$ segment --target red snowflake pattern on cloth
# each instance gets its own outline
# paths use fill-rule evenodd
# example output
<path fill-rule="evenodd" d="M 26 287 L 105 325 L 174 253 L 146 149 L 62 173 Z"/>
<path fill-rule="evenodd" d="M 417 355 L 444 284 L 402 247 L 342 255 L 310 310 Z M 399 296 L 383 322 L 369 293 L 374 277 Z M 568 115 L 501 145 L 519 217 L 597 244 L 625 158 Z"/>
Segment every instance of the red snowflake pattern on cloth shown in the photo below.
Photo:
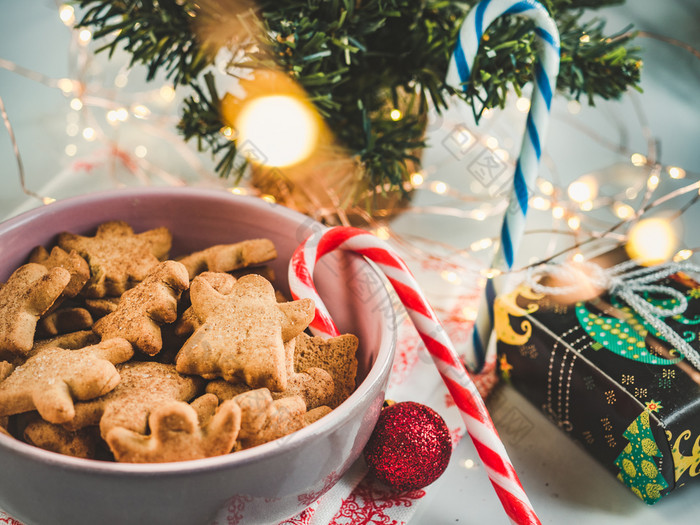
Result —
<path fill-rule="evenodd" d="M 23 523 L 15 519 L 3 511 L 0 510 L 0 524 L 11 525 L 23 525 Z"/>
<path fill-rule="evenodd" d="M 418 490 L 401 493 L 384 486 L 371 476 L 366 476 L 343 503 L 340 509 L 328 525 L 402 525 L 406 522 L 391 517 L 391 509 L 408 508 L 413 506 L 415 502 L 425 496 L 425 490 Z"/>
<path fill-rule="evenodd" d="M 242 495 L 238 495 L 229 499 L 227 510 L 227 516 L 226 518 L 228 525 L 238 525 L 239 523 L 243 523 L 245 505 L 252 500 L 252 496 Z"/>
<path fill-rule="evenodd" d="M 291 518 L 280 523 L 277 525 L 309 525 L 315 513 L 316 507 L 308 508 L 292 518 Z"/>
<path fill-rule="evenodd" d="M 310 505 L 318 499 L 335 485 L 340 478 L 340 476 L 335 472 L 333 472 L 324 479 L 323 487 L 319 490 L 299 495 L 297 500 L 302 504 L 306 506 Z"/>

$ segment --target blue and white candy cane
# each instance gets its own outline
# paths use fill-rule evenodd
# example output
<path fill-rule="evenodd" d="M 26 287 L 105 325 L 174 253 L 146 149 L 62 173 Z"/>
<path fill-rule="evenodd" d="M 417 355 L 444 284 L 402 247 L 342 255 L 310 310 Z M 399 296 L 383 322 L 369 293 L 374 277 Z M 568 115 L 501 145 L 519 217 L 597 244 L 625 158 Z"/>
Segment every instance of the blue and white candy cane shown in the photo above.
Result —
<path fill-rule="evenodd" d="M 524 135 L 514 174 L 514 182 L 502 228 L 500 243 L 491 266 L 497 270 L 506 271 L 512 269 L 515 253 L 523 235 L 528 204 L 528 188 L 536 179 L 543 144 L 548 124 L 551 102 L 559 69 L 560 54 L 559 35 L 556 25 L 544 7 L 535 0 L 483 0 L 470 11 L 461 28 L 459 38 L 448 69 L 447 84 L 466 90 L 470 78 L 472 66 L 485 30 L 498 18 L 505 15 L 523 15 L 535 21 L 536 40 L 539 47 L 537 60 L 534 66 L 534 87 Z M 493 277 L 489 277 L 483 292 L 469 347 L 464 357 L 472 371 L 479 372 L 490 358 L 486 353 L 493 326 L 493 303 L 497 293 L 497 284 Z"/>

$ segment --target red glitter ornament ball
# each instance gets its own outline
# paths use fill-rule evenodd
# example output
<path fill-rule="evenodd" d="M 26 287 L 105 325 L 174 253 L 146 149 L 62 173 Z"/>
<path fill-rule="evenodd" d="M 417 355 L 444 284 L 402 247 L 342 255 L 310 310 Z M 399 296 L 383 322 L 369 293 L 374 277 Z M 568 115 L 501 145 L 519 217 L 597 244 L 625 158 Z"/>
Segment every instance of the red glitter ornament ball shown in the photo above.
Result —
<path fill-rule="evenodd" d="M 447 468 L 452 450 L 451 440 L 448 428 L 440 415 L 431 408 L 415 402 L 401 402 L 383 409 L 380 415 L 376 426 L 364 450 L 364 456 L 371 473 L 388 486 L 401 491 L 420 489 L 434 482 Z"/>

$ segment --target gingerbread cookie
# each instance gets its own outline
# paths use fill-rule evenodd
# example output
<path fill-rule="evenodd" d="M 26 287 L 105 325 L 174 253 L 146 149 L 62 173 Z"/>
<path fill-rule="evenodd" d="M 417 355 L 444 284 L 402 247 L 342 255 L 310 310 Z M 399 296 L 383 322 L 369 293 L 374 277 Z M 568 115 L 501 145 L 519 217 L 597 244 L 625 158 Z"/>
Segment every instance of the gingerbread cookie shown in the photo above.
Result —
<path fill-rule="evenodd" d="M 0 357 L 11 355 L 25 356 L 32 350 L 36 326 L 39 319 L 54 303 L 65 289 L 69 282 L 71 277 L 69 272 L 62 268 L 53 268 L 49 271 L 42 265 L 34 263 L 28 263 L 17 269 L 0 290 Z"/>
<path fill-rule="evenodd" d="M 92 329 L 103 338 L 123 337 L 130 341 L 135 347 L 148 355 L 156 355 L 161 349 L 163 344 L 160 328 L 162 324 L 175 322 L 177 315 L 177 302 L 181 293 L 190 285 L 184 266 L 174 261 L 166 261 L 155 266 L 139 284 L 123 294 L 116 310 L 97 321 Z"/>
<path fill-rule="evenodd" d="M 43 348 L 54 347 L 65 349 L 75 350 L 99 343 L 100 337 L 91 330 L 81 330 L 68 333 L 45 339 L 39 339 L 35 340 L 34 345 L 29 355 L 34 355 Z"/>
<path fill-rule="evenodd" d="M 274 244 L 269 239 L 253 239 L 232 244 L 212 246 L 204 250 L 190 254 L 179 259 L 188 269 L 190 279 L 205 271 L 218 272 L 227 272 L 273 260 L 277 255 Z"/>
<path fill-rule="evenodd" d="M 28 443 L 43 449 L 69 456 L 91 459 L 96 459 L 99 437 L 96 427 L 89 427 L 75 431 L 69 431 L 62 426 L 47 422 L 39 417 L 34 417 L 25 427 L 23 433 L 24 440 Z"/>
<path fill-rule="evenodd" d="M 296 396 L 273 400 L 268 389 L 262 388 L 241 394 L 230 400 L 237 403 L 241 406 L 241 428 L 238 436 L 240 448 L 245 449 L 277 439 L 301 428 L 305 425 L 304 418 L 306 411 L 305 403 L 300 397 Z"/>
<path fill-rule="evenodd" d="M 126 361 L 132 357 L 133 350 L 130 344 L 124 339 L 117 338 L 104 341 L 96 345 L 78 350 L 67 350 L 55 347 L 44 349 L 31 357 L 23 364 L 14 368 L 12 372 L 0 385 L 0 416 L 11 415 L 29 411 L 36 409 L 45 420 L 54 423 L 63 423 L 71 421 L 75 414 L 74 400 L 87 400 L 102 396 L 116 387 L 120 380 L 120 376 L 114 365 Z"/>
<path fill-rule="evenodd" d="M 177 371 L 188 374 L 197 374 L 209 379 L 220 377 L 230 381 L 243 380 L 251 387 L 265 387 L 277 391 L 286 390 L 287 382 L 284 342 L 294 338 L 306 328 L 314 316 L 314 302 L 308 299 L 286 303 L 277 303 L 274 289 L 269 281 L 258 275 L 252 274 L 240 278 L 229 295 L 219 294 L 205 279 L 193 284 L 189 292 L 193 308 L 203 323 L 183 345 L 176 358 Z"/>
<path fill-rule="evenodd" d="M 149 414 L 159 406 L 170 401 L 188 401 L 194 398 L 202 385 L 201 378 L 185 376 L 178 373 L 172 365 L 153 362 L 142 362 L 132 361 L 117 366 L 121 380 L 115 389 L 98 399 L 76 403 L 75 408 L 75 417 L 64 426 L 71 430 L 99 424 L 103 439 L 111 429 L 119 426 L 144 435 L 147 431 Z"/>
<path fill-rule="evenodd" d="M 65 232 L 58 235 L 58 246 L 67 251 L 74 250 L 88 262 L 90 270 L 90 278 L 81 293 L 87 297 L 118 296 L 146 277 L 147 273 L 163 259 L 167 257 L 171 246 L 172 238 L 170 232 L 163 227 L 136 234 L 125 221 L 110 221 L 99 226 L 94 237 L 83 236 Z"/>
<path fill-rule="evenodd" d="M 93 319 L 89 311 L 84 308 L 78 307 L 67 307 L 63 306 L 40 318 L 37 324 L 35 336 L 38 338 L 46 338 L 63 334 L 89 329 L 93 326 Z"/>
<path fill-rule="evenodd" d="M 328 372 L 333 380 L 335 391 L 327 403 L 331 408 L 335 408 L 341 403 L 354 391 L 357 368 L 356 352 L 358 345 L 358 340 L 356 336 L 348 334 L 328 339 L 324 339 L 320 337 L 312 337 L 302 332 L 296 339 L 294 362 L 295 369 L 299 371 L 311 368 L 320 368 Z"/>
<path fill-rule="evenodd" d="M 67 252 L 59 247 L 54 245 L 50 253 L 42 246 L 38 246 L 30 253 L 29 262 L 41 264 L 49 270 L 56 267 L 64 268 L 70 273 L 71 278 L 68 284 L 64 290 L 63 295 L 70 298 L 77 296 L 90 277 L 90 269 L 87 262 L 75 251 Z"/>
<path fill-rule="evenodd" d="M 172 401 L 156 408 L 149 414 L 149 426 L 151 434 L 146 436 L 121 427 L 115 427 L 108 432 L 106 440 L 117 461 L 138 463 L 151 462 L 170 462 L 205 458 L 229 453 L 233 448 L 240 428 L 241 410 L 237 403 L 230 401 L 221 404 L 205 425 L 200 425 L 197 410 L 184 402 Z"/>
<path fill-rule="evenodd" d="M 227 273 L 206 271 L 198 275 L 193 279 L 192 283 L 203 278 L 219 293 L 223 295 L 228 295 L 233 291 L 236 280 L 236 278 Z M 199 318 L 194 308 L 190 305 L 183 313 L 176 325 L 175 330 L 176 335 L 181 336 L 188 336 L 201 326 L 203 320 Z M 198 288 L 197 283 L 194 288 Z"/>

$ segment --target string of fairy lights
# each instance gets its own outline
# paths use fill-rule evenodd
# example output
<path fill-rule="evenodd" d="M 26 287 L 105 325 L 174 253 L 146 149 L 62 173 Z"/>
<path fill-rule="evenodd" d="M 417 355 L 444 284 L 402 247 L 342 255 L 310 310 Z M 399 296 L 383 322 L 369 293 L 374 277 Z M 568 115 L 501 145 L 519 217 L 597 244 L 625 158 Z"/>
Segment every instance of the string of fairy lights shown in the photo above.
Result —
<path fill-rule="evenodd" d="M 564 186 L 540 176 L 530 198 L 530 208 L 551 215 L 551 227 L 546 233 L 569 237 L 572 241 L 563 248 L 552 242 L 543 257 L 531 263 L 563 257 L 577 261 L 585 259 L 585 247 L 599 239 L 617 243 L 626 242 L 635 257 L 650 262 L 689 259 L 700 248 L 680 247 L 671 223 L 700 199 L 700 177 L 674 165 L 661 164 L 657 159 L 654 141 L 639 105 L 635 105 L 641 131 L 648 140 L 647 153 L 631 151 L 602 137 L 575 119 L 582 109 L 578 102 L 570 101 L 562 117 L 579 131 L 619 154 L 626 164 L 639 172 L 635 179 L 611 194 L 602 193 L 600 175 L 586 173 Z M 65 156 L 68 160 L 81 158 L 81 141 L 88 143 L 100 142 L 106 146 L 100 154 L 118 161 L 140 182 L 156 178 L 167 184 L 187 185 L 183 177 L 170 173 L 151 160 L 148 148 L 144 143 L 124 149 L 110 132 L 128 122 L 137 122 L 144 134 L 167 141 L 196 175 L 221 185 L 226 184 L 214 175 L 176 133 L 173 105 L 178 95 L 169 84 L 145 91 L 128 93 L 120 91 L 129 83 L 129 69 L 120 70 L 110 85 L 86 79 L 87 65 L 94 55 L 90 48 L 92 35 L 88 28 L 72 31 L 71 49 L 80 65 L 74 78 L 51 78 L 0 57 L 0 67 L 50 88 L 60 90 L 67 99 Z M 241 112 L 235 126 L 222 126 L 222 134 L 232 140 L 249 140 L 264 151 L 275 152 L 264 157 L 270 166 L 286 166 L 309 154 L 316 139 L 313 115 L 309 115 L 307 106 L 290 97 L 272 95 L 258 98 Z M 506 206 L 505 199 L 487 199 L 439 178 L 440 168 L 428 165 L 412 174 L 406 186 L 414 193 L 427 192 L 459 204 L 409 205 L 403 213 L 447 216 L 461 220 L 481 221 L 502 215 Z M 380 237 L 393 240 L 415 254 L 438 258 L 423 246 L 439 243 L 422 237 L 417 244 L 410 234 L 396 231 L 381 212 L 371 215 L 358 208 L 355 215 L 364 218 L 367 227 Z M 516 146 L 510 138 L 500 140 L 494 135 L 464 128 L 459 141 L 475 143 L 512 168 L 515 161 L 510 152 Z M 39 194 L 27 187 L 22 159 L 4 103 L 0 97 L 0 111 L 12 143 L 22 192 L 46 205 L 56 200 L 53 196 Z M 472 259 L 480 253 L 494 248 L 498 238 L 484 237 L 464 246 L 440 246 L 441 251 Z M 650 212 L 682 196 L 692 196 L 684 206 L 676 207 L 675 215 L 653 216 Z M 76 20 L 73 7 L 65 4 L 58 6 L 58 17 L 70 29 Z M 680 186 L 660 196 L 655 193 L 664 180 L 680 181 Z M 529 109 L 529 99 L 524 96 L 515 99 L 514 108 L 524 115 Z M 235 194 L 256 193 L 256 188 L 242 184 L 228 189 Z M 456 271 L 449 269 L 441 273 L 442 278 L 450 282 L 460 279 Z M 318 209 L 318 217 L 343 217 L 332 209 Z M 601 220 L 594 212 L 608 209 L 614 220 Z M 284 125 L 285 119 L 296 124 L 292 141 Z M 274 128 L 259 125 L 271 119 L 280 124 Z M 390 114 L 398 122 L 403 116 L 399 108 Z M 261 198 L 274 203 L 274 196 L 257 192 Z M 482 118 L 488 122 L 495 112 L 486 110 Z M 493 274 L 494 269 L 486 268 L 480 272 L 485 277 Z"/>

